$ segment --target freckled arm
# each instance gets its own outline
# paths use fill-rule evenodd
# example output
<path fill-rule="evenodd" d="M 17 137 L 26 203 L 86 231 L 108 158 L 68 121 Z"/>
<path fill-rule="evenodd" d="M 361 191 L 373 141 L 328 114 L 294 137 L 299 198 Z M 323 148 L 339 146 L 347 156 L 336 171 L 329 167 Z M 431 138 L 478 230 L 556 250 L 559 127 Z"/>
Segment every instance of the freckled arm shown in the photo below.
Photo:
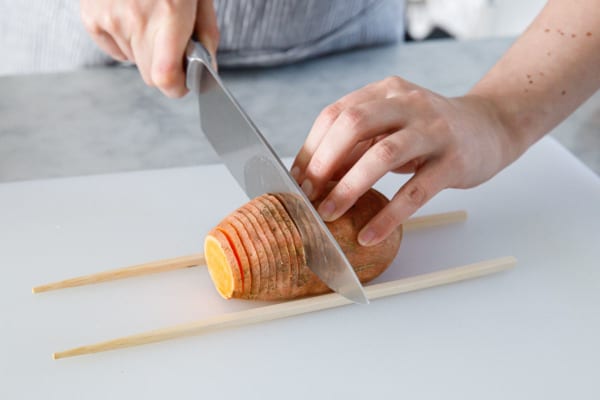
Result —
<path fill-rule="evenodd" d="M 505 125 L 509 127 L 511 138 L 516 145 L 514 150 L 520 153 L 551 130 L 600 88 L 600 0 L 550 0 L 542 11 L 495 66 L 472 88 L 469 95 L 482 97 L 493 104 L 499 111 L 499 117 Z"/>

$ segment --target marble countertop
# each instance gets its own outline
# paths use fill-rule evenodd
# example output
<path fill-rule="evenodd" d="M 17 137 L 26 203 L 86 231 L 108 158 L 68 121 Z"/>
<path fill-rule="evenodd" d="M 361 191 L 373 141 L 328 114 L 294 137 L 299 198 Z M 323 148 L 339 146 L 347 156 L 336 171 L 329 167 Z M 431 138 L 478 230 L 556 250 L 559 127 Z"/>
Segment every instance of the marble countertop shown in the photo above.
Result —
<path fill-rule="evenodd" d="M 200 131 L 196 101 L 192 95 L 176 100 L 165 98 L 155 89 L 146 87 L 133 67 L 108 67 L 53 74 L 0 76 L 0 182 L 187 166 L 218 162 L 217 158 Z M 388 46 L 352 51 L 283 67 L 222 72 L 222 79 L 281 157 L 293 156 L 301 146 L 312 123 L 322 108 L 343 95 L 368 83 L 392 75 L 398 75 L 433 90 L 449 96 L 463 94 L 491 67 L 512 42 L 511 37 L 472 41 L 445 40 Z M 555 137 L 590 168 L 600 175 L 600 92 L 596 94 L 550 134 Z"/>

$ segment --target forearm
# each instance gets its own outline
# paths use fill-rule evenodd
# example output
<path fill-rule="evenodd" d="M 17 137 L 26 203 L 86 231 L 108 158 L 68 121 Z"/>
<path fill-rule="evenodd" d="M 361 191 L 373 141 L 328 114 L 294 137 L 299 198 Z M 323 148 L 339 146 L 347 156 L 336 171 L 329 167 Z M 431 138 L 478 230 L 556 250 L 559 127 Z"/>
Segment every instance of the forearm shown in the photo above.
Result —
<path fill-rule="evenodd" d="M 600 88 L 600 0 L 550 0 L 543 10 L 526 31 L 492 69 L 475 86 L 468 94 L 484 99 L 498 111 L 498 117 L 506 128 L 512 149 L 508 157 L 514 159 L 573 112 L 576 108 Z"/>

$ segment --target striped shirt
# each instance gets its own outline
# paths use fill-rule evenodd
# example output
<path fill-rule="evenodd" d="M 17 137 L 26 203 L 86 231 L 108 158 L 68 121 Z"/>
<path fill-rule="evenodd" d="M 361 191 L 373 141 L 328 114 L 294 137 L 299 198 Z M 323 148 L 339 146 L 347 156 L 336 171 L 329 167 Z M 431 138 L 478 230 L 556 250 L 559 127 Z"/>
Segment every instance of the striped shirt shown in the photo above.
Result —
<path fill-rule="evenodd" d="M 219 65 L 224 67 L 261 66 L 283 64 L 357 47 L 393 42 L 403 38 L 404 0 L 214 0 L 221 34 L 218 57 Z M 79 14 L 79 2 L 75 0 L 30 0 L 24 1 L 0 0 L 0 50 L 3 55 L 0 65 L 0 74 L 10 74 L 67 70 L 90 66 L 111 64 L 115 62 L 97 47 L 83 27 Z"/>

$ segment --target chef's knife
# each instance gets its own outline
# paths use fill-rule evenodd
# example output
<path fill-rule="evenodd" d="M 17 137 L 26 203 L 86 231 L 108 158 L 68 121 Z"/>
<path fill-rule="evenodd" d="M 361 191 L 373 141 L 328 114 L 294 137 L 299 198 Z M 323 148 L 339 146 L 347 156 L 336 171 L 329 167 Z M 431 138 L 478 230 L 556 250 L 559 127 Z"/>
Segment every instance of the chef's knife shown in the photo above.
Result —
<path fill-rule="evenodd" d="M 223 84 L 213 67 L 209 53 L 202 45 L 194 41 L 190 41 L 187 50 L 186 82 L 188 89 L 197 94 L 199 107 L 201 128 L 209 141 L 226 166 L 250 199 L 266 193 L 276 193 L 285 197 L 285 204 L 287 209 L 297 226 L 303 239 L 308 267 L 324 282 L 332 289 L 348 299 L 357 303 L 369 303 L 365 293 L 351 265 L 334 238 L 312 205 L 263 136 Z"/>

